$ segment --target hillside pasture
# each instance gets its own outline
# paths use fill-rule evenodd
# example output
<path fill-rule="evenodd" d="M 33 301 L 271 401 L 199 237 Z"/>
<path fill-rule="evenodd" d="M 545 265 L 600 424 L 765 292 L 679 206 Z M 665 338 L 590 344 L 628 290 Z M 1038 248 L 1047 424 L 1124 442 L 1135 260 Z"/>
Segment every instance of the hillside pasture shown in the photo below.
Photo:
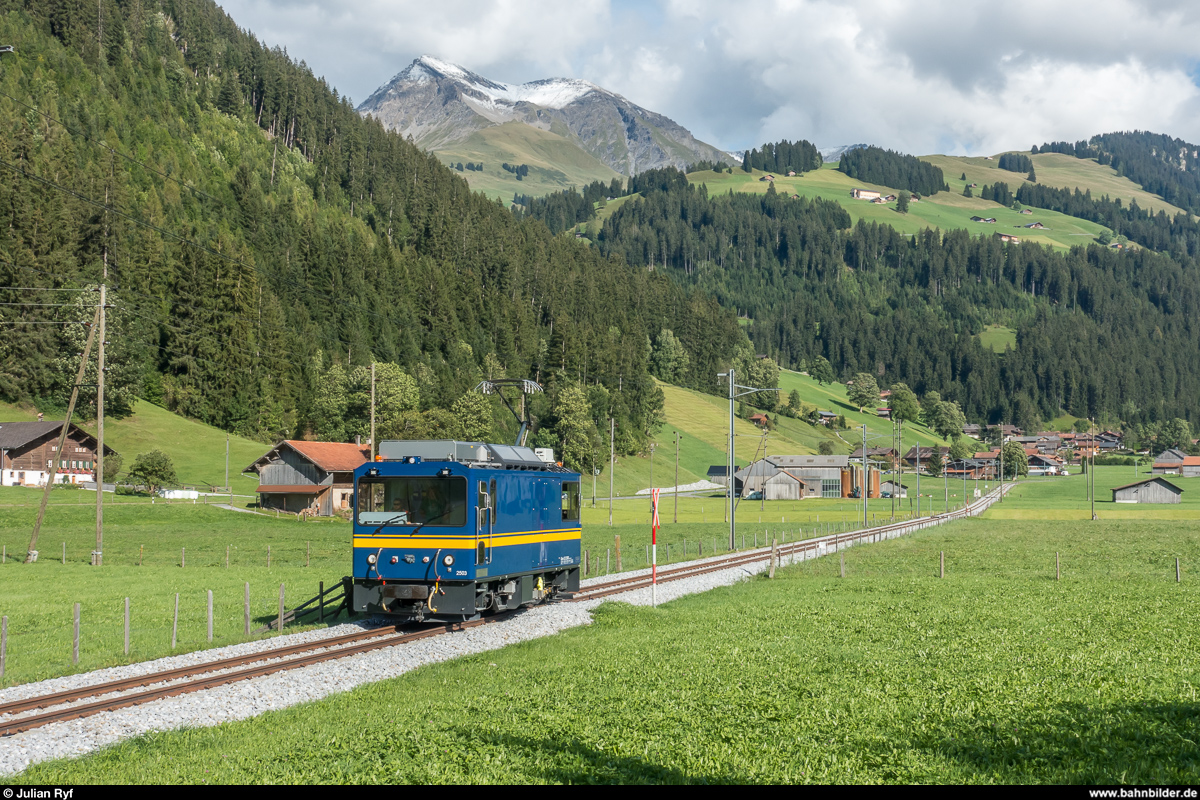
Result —
<path fill-rule="evenodd" d="M 774 183 L 777 192 L 789 196 L 818 197 L 840 203 L 849 213 L 853 224 L 861 220 L 889 225 L 904 234 L 914 234 L 928 228 L 969 230 L 973 235 L 1011 234 L 1025 241 L 1066 248 L 1085 243 L 1106 230 L 1102 226 L 1055 212 L 1038 209 L 1031 215 L 1023 215 L 1016 211 L 982 199 L 961 197 L 962 181 L 958 181 L 958 190 L 946 175 L 952 192 L 941 192 L 911 204 L 907 215 L 896 212 L 896 203 L 880 204 L 851 197 L 850 192 L 855 188 L 879 191 L 885 194 L 899 194 L 899 189 L 857 181 L 826 165 L 822 169 L 791 178 L 776 176 Z M 710 194 L 728 192 L 765 193 L 769 182 L 759 180 L 765 173 L 758 170 L 746 174 L 737 167 L 733 174 L 705 171 L 688 174 L 690 183 L 706 185 Z M 1042 230 L 1025 229 L 1023 225 L 1039 221 L 1047 228 Z M 996 223 L 971 222 L 972 216 L 997 219 Z"/>

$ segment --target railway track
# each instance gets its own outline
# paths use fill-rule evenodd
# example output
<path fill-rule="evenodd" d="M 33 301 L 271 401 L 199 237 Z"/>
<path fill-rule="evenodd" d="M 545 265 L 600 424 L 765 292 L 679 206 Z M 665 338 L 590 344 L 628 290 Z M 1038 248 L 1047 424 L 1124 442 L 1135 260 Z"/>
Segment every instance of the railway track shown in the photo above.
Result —
<path fill-rule="evenodd" d="M 408 631 L 407 626 L 386 626 L 278 648 L 56 692 L 0 704 L 0 736 L 8 736 L 52 724 L 116 710 L 332 660 L 448 634 L 512 618 L 514 611 L 476 620 Z M 863 542 L 880 541 L 980 513 L 999 497 L 999 489 L 968 507 L 932 517 L 782 544 L 775 549 L 775 557 L 781 561 L 815 557 Z M 760 563 L 772 557 L 770 546 L 662 569 L 657 575 L 660 584 L 700 575 Z M 569 603 L 593 600 L 651 586 L 649 573 L 592 584 L 566 599 Z"/>

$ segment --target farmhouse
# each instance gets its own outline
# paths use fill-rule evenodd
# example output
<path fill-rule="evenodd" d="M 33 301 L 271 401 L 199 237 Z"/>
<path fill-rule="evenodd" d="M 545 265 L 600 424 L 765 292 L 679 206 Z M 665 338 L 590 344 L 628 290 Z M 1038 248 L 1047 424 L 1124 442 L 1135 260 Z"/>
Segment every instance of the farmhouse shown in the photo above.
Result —
<path fill-rule="evenodd" d="M 868 447 L 866 450 L 866 456 L 869 461 L 878 461 L 886 463 L 889 469 L 895 466 L 897 461 L 897 452 L 894 448 L 880 447 Z M 863 457 L 864 450 L 860 445 L 849 457 L 852 462 L 861 464 Z"/>
<path fill-rule="evenodd" d="M 831 424 L 836 419 L 838 415 L 832 412 L 826 411 L 818 411 L 818 420 L 820 424 L 827 425 Z"/>
<path fill-rule="evenodd" d="M 918 457 L 921 464 L 926 465 L 934 452 L 934 448 L 925 446 L 920 447 L 914 446 L 903 456 L 903 461 L 907 466 L 916 468 Z M 939 446 L 937 450 L 941 456 L 944 464 L 948 457 L 949 447 L 945 446 Z"/>
<path fill-rule="evenodd" d="M 1023 225 L 1024 228 L 1033 229 L 1045 229 L 1045 226 L 1040 222 L 1034 222 Z"/>
<path fill-rule="evenodd" d="M 321 516 L 332 516 L 337 510 L 349 510 L 353 493 L 353 471 L 369 459 L 369 448 L 355 444 L 286 440 L 281 442 L 242 472 L 258 474 L 260 482 L 258 489 L 260 507 L 295 513 L 305 513 Z"/>
<path fill-rule="evenodd" d="M 768 426 L 771 423 L 768 415 L 764 413 L 756 413 L 749 416 L 749 421 L 760 428 Z"/>
<path fill-rule="evenodd" d="M 1183 490 L 1161 477 L 1154 477 L 1119 487 L 1112 489 L 1114 503 L 1150 503 L 1179 504 Z"/>
<path fill-rule="evenodd" d="M 0 422 L 0 486 L 45 486 L 53 460 L 59 461 L 54 483 L 69 483 L 94 482 L 94 463 L 98 441 L 73 423 L 69 425 L 67 438 L 62 453 L 56 452 L 57 441 L 63 425 L 62 421 L 42 421 L 38 422 Z M 106 455 L 114 455 L 115 451 L 106 445 L 104 451 Z"/>
<path fill-rule="evenodd" d="M 1169 448 L 1161 453 L 1156 457 L 1152 467 L 1152 474 L 1158 475 L 1165 474 L 1180 474 L 1184 460 L 1187 458 L 1187 454 L 1181 450 L 1174 448 Z"/>
<path fill-rule="evenodd" d="M 1013 235 L 1000 233 L 994 234 L 1003 242 L 1020 243 L 1019 237 Z"/>
<path fill-rule="evenodd" d="M 1032 210 L 1028 209 L 1023 209 L 1018 213 L 1025 215 L 1032 215 Z"/>
<path fill-rule="evenodd" d="M 1035 452 L 1029 455 L 1028 461 L 1029 475 L 1033 476 L 1044 475 L 1056 475 L 1062 472 L 1063 465 L 1060 460 L 1051 456 Z"/>
<path fill-rule="evenodd" d="M 795 171 L 790 170 L 786 173 L 788 177 L 795 177 L 796 173 Z"/>
<path fill-rule="evenodd" d="M 852 190 L 851 195 L 855 199 L 875 200 L 881 198 L 881 193 L 878 191 L 874 191 L 856 188 Z"/>

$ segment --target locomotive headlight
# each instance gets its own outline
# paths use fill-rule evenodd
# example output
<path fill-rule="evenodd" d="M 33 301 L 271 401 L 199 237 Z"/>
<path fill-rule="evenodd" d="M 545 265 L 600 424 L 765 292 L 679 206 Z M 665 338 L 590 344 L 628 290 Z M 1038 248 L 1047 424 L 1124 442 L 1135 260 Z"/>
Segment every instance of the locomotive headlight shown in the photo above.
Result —
<path fill-rule="evenodd" d="M 373 565 L 377 563 L 377 558 L 376 554 L 369 554 L 367 557 L 367 564 Z"/>
<path fill-rule="evenodd" d="M 449 567 L 453 565 L 455 560 L 452 555 L 446 555 L 443 560 L 444 565 Z"/>

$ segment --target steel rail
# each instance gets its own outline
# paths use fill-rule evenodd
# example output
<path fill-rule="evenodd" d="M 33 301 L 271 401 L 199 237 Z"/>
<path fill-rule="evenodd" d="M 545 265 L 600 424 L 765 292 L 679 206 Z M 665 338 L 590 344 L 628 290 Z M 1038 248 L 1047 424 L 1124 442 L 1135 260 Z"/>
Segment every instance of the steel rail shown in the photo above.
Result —
<path fill-rule="evenodd" d="M 228 673 L 208 676 L 200 679 L 84 704 L 72 705 L 53 711 L 0 722 L 0 736 L 8 736 L 54 723 L 87 717 L 106 711 L 112 711 L 162 699 L 212 688 L 227 684 L 384 648 L 413 642 L 499 621 L 508 616 L 497 616 L 467 622 L 453 623 L 440 628 L 382 637 L 324 652 L 311 652 L 290 659 L 265 663 Z M 309 643 L 307 649 L 313 651 L 325 648 L 319 643 Z"/>
<path fill-rule="evenodd" d="M 65 708 L 0 722 L 0 736 L 12 735 L 54 723 L 76 719 L 302 667 L 464 630 L 510 618 L 515 611 L 465 622 L 451 623 L 441 627 L 402 634 L 398 626 L 389 626 L 177 668 L 0 704 L 0 717 L 30 710 L 71 704 Z M 889 534 L 897 535 L 975 515 L 990 506 L 1007 487 L 1002 487 L 967 507 L 920 519 L 788 543 L 775 548 L 776 558 L 819 550 L 832 543 L 836 551 L 864 540 L 878 541 Z M 771 548 L 761 548 L 698 564 L 685 564 L 660 574 L 660 581 L 667 582 L 758 562 L 771 557 Z M 572 596 L 571 601 L 589 600 L 650 586 L 650 576 L 642 575 L 589 586 Z M 165 683 L 229 669 L 234 671 L 88 703 L 72 704 L 77 700 L 95 698 L 157 683 Z"/>

